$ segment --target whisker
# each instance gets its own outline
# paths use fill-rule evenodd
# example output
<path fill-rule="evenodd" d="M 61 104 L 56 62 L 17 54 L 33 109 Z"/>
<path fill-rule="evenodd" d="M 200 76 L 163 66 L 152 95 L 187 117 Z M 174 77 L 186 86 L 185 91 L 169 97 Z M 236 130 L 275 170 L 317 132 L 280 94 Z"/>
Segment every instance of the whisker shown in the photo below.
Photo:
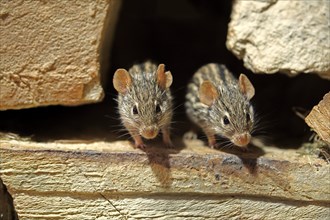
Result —
<path fill-rule="evenodd" d="M 114 129 L 124 129 L 124 126 L 121 124 L 109 124 L 108 127 Z"/>
<path fill-rule="evenodd" d="M 128 137 L 126 136 L 130 137 L 131 136 L 130 133 L 125 133 L 116 137 L 119 139 L 124 137 Z"/>
<path fill-rule="evenodd" d="M 233 143 L 229 141 L 230 142 L 228 142 L 223 145 L 218 146 L 221 148 L 219 149 L 224 149 L 229 148 L 229 149 L 234 147 L 234 144 Z"/>
<path fill-rule="evenodd" d="M 128 132 L 127 129 L 123 128 L 119 129 L 114 130 L 114 132 L 118 134 L 118 133 L 127 132 Z"/>
<path fill-rule="evenodd" d="M 181 86 L 183 87 L 176 88 L 173 92 L 174 94 L 183 90 L 186 89 L 186 86 Z"/>
<path fill-rule="evenodd" d="M 180 107 L 184 106 L 184 103 L 182 103 L 180 104 L 175 106 L 172 110 L 174 111 Z"/>
<path fill-rule="evenodd" d="M 105 118 L 110 118 L 111 119 L 118 120 L 118 117 L 113 116 L 109 115 L 104 115 Z"/>

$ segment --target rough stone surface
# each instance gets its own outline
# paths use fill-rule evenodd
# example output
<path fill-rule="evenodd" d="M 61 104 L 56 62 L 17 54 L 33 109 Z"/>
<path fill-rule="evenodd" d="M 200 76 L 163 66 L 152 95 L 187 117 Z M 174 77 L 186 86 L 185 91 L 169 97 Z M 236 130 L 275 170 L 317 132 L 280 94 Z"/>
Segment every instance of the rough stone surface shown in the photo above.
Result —
<path fill-rule="evenodd" d="M 330 179 L 329 171 L 330 165 L 321 159 L 300 155 L 294 150 L 281 150 L 271 147 L 256 149 L 246 153 L 239 152 L 233 153 L 217 151 L 204 146 L 201 141 L 184 141 L 181 145 L 175 142 L 177 149 L 167 150 L 157 145 L 149 148 L 144 152 L 133 148 L 128 141 L 83 143 L 68 144 L 62 143 L 39 143 L 9 139 L 0 141 L 0 176 L 14 199 L 15 207 L 20 219 L 140 219 L 154 218 L 161 219 L 220 219 L 224 218 L 251 219 L 325 219 L 329 213 L 330 197 L 328 186 Z"/>
<path fill-rule="evenodd" d="M 325 78 L 330 79 L 330 11 L 330 1 L 326 0 L 310 1 L 298 1 L 292 0 L 288 1 L 272 0 L 242 1 L 234 1 L 227 37 L 227 46 L 239 59 L 243 59 L 245 66 L 256 73 L 274 73 L 279 71 L 287 73 L 291 75 L 295 75 L 301 72 L 309 73 L 314 72 Z"/>
<path fill-rule="evenodd" d="M 100 47 L 102 47 L 102 36 L 108 27 L 104 24 L 113 24 L 106 19 L 113 19 L 118 12 L 118 0 L 103 0 L 99 1 L 89 0 L 84 1 L 76 0 L 64 1 L 0 1 L 0 8 L 0 110 L 25 108 L 49 105 L 76 105 L 101 101 L 103 97 L 103 90 L 100 85 L 99 74 Z"/>
<path fill-rule="evenodd" d="M 312 110 L 309 115 L 305 118 L 306 123 L 321 137 L 321 139 L 328 143 L 330 146 L 330 92 L 328 92 L 323 98 L 318 105 L 314 106 Z"/>

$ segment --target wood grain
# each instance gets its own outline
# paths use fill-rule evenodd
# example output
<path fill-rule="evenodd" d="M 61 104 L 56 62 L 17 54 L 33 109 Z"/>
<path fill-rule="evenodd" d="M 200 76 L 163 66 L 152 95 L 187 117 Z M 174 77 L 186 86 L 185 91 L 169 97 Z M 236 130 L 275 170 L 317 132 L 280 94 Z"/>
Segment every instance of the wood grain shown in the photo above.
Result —
<path fill-rule="evenodd" d="M 280 150 L 271 147 L 263 148 L 253 148 L 249 153 L 233 152 L 224 152 L 207 148 L 199 141 L 176 142 L 177 149 L 167 150 L 156 144 L 145 151 L 135 150 L 128 141 L 83 143 L 40 143 L 12 140 L 2 140 L 0 144 L 0 175 L 14 199 L 15 206 L 20 219 L 110 219 L 145 219 L 150 218 L 169 219 L 185 219 L 189 218 L 200 219 L 215 219 L 226 217 L 261 219 L 289 218 L 302 216 L 319 219 L 327 216 L 330 205 L 330 193 L 327 186 L 330 181 L 329 166 L 324 160 L 299 155 L 293 150 Z"/>

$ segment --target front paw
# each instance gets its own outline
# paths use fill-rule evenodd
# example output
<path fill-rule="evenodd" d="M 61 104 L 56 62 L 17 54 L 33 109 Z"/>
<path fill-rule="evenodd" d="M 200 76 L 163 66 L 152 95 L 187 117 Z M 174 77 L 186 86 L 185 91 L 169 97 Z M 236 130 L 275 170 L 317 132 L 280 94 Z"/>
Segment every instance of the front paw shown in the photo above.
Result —
<path fill-rule="evenodd" d="M 183 139 L 184 140 L 197 140 L 198 139 L 197 134 L 193 131 L 189 131 L 185 133 L 184 132 Z"/>
<path fill-rule="evenodd" d="M 209 140 L 208 145 L 211 149 L 215 149 L 218 148 L 219 144 L 217 143 L 216 143 L 215 139 L 214 141 L 210 141 Z"/>
<path fill-rule="evenodd" d="M 148 146 L 146 145 L 142 142 L 138 143 L 135 143 L 135 148 L 142 149 L 142 150 L 146 148 Z"/>

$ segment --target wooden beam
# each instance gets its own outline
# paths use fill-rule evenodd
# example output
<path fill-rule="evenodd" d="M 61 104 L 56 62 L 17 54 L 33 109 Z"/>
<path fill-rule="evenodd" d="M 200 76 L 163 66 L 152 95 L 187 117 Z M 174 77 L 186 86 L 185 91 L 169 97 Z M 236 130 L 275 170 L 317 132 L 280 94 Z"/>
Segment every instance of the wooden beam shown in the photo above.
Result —
<path fill-rule="evenodd" d="M 298 154 L 295 150 L 281 150 L 273 147 L 261 148 L 252 148 L 251 152 L 244 153 L 239 151 L 225 152 L 204 147 L 201 141 L 176 141 L 177 149 L 167 150 L 156 143 L 145 151 L 133 149 L 129 141 L 80 143 L 39 143 L 15 140 L 0 141 L 0 176 L 14 199 L 15 206 L 20 219 L 36 219 L 41 217 L 52 219 L 94 219 L 98 217 L 103 220 L 110 217 L 125 218 L 169 217 L 188 218 L 220 218 L 226 216 L 245 218 L 257 218 L 262 216 L 279 217 L 302 217 L 321 218 L 327 216 L 330 204 L 329 184 L 330 180 L 329 170 L 330 166 L 323 160 Z"/>

